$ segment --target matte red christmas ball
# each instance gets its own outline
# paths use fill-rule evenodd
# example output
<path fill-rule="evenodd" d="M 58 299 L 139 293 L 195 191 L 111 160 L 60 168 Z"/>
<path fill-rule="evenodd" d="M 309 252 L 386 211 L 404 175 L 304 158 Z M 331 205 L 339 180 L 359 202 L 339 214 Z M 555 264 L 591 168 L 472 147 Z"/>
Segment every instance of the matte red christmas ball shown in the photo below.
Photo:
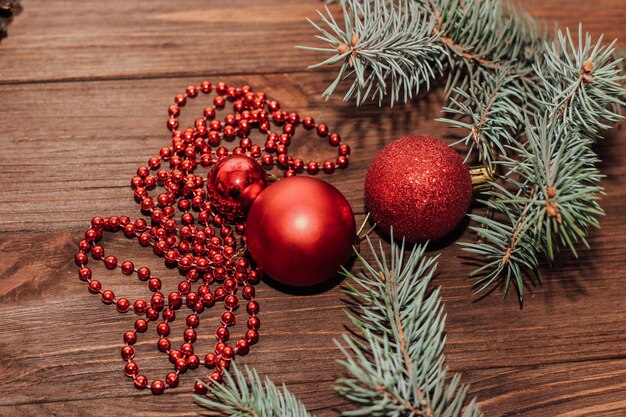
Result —
<path fill-rule="evenodd" d="M 350 257 L 356 237 L 356 225 L 352 209 L 345 197 L 333 186 L 321 180 L 310 177 L 291 177 L 282 179 L 271 185 L 258 196 L 248 213 L 245 236 L 249 252 L 262 271 L 279 282 L 293 286 L 309 286 L 321 283 L 336 275 L 340 267 Z"/>
<path fill-rule="evenodd" d="M 393 230 L 394 237 L 400 238 L 404 237 L 411 242 L 436 241 L 446 236 L 456 227 L 466 214 L 472 198 L 472 180 L 468 169 L 457 152 L 438 139 L 428 136 L 407 136 L 394 141 L 379 152 L 369 167 L 365 181 L 365 200 L 372 219 L 385 231 Z"/>
<path fill-rule="evenodd" d="M 221 158 L 211 170 L 208 175 L 207 184 L 208 195 L 213 207 L 231 221 L 244 218 L 256 198 L 268 185 L 268 177 L 263 167 L 254 159 L 245 155 L 234 155 Z"/>

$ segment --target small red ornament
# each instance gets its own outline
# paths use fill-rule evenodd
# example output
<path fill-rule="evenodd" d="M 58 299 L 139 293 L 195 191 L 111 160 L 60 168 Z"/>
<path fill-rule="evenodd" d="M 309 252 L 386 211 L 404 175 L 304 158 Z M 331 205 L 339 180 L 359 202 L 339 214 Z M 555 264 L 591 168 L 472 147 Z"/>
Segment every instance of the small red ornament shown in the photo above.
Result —
<path fill-rule="evenodd" d="M 280 180 L 261 193 L 252 206 L 248 215 L 246 229 L 246 240 L 250 254 L 262 270 L 277 281 L 294 286 L 309 286 L 321 283 L 335 275 L 341 265 L 349 258 L 356 235 L 356 224 L 352 210 L 346 198 L 334 187 L 323 181 L 309 177 L 291 177 Z"/>
<path fill-rule="evenodd" d="M 365 200 L 372 219 L 385 231 L 393 230 L 394 236 L 399 238 L 403 237 L 412 242 L 436 241 L 447 235 L 454 229 L 467 213 L 472 197 L 472 180 L 468 169 L 459 154 L 443 142 L 430 136 L 407 136 L 394 141 L 379 152 L 370 165 L 365 180 Z"/>
<path fill-rule="evenodd" d="M 245 155 L 234 155 L 221 158 L 211 170 L 208 176 L 207 185 L 208 195 L 213 206 L 231 221 L 244 218 L 255 199 L 268 184 L 268 177 L 262 165 L 254 159 Z"/>

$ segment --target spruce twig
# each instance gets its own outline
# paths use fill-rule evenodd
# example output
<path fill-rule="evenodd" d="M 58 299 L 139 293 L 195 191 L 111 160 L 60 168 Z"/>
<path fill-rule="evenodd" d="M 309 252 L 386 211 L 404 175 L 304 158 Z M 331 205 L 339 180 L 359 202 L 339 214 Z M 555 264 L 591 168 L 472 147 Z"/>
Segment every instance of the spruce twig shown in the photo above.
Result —
<path fill-rule="evenodd" d="M 522 302 L 525 283 L 540 283 L 539 255 L 552 261 L 562 246 L 576 252 L 576 242 L 587 245 L 587 229 L 600 226 L 596 218 L 603 214 L 597 202 L 603 191 L 598 183 L 602 177 L 595 166 L 599 160 L 591 148 L 601 131 L 619 122 L 626 97 L 624 70 L 613 43 L 603 47 L 602 37 L 594 43 L 579 25 L 576 42 L 570 31 L 556 31 L 554 38 L 550 37 L 535 20 L 512 3 L 498 0 L 341 0 L 346 33 L 360 40 L 367 33 L 367 41 L 356 45 L 350 60 L 338 54 L 317 65 L 340 64 L 339 75 L 323 95 L 331 95 L 340 80 L 349 78 L 353 81 L 344 99 L 356 97 L 357 105 L 372 96 L 382 104 L 384 96 L 392 103 L 409 99 L 420 89 L 419 80 L 427 89 L 437 74 L 446 74 L 448 102 L 441 121 L 467 132 L 460 141 L 468 146 L 466 161 L 476 158 L 501 175 L 482 196 L 489 215 L 471 215 L 480 226 L 471 226 L 479 238 L 477 242 L 464 244 L 464 249 L 479 257 L 482 265 L 473 272 L 479 291 L 503 282 L 504 296 L 513 283 Z M 344 33 L 327 8 L 323 20 L 329 30 L 313 24 L 325 34 L 318 39 L 331 44 L 340 43 Z M 397 41 L 411 39 L 411 53 L 388 39 Z M 402 65 L 402 71 L 384 71 Z M 356 77 L 347 68 L 359 69 Z M 386 53 L 389 44 L 394 54 Z"/>
<path fill-rule="evenodd" d="M 425 246 L 415 246 L 407 256 L 404 245 L 392 242 L 389 262 L 382 244 L 375 248 L 370 238 L 366 238 L 375 260 L 370 263 L 357 253 L 363 268 L 357 275 L 344 269 L 348 282 L 344 292 L 359 304 L 346 311 L 357 332 L 344 335 L 342 340 L 336 342 L 344 357 L 339 362 L 349 375 L 338 380 L 335 388 L 340 394 L 354 403 L 358 408 L 342 412 L 344 416 L 404 417 L 408 416 L 431 417 L 483 417 L 475 400 L 468 401 L 468 386 L 460 384 L 460 374 L 448 379 L 443 351 L 445 344 L 444 328 L 445 318 L 438 288 L 429 292 L 428 287 L 437 267 L 437 257 L 425 257 Z M 284 387 L 280 389 L 269 379 L 262 380 L 257 372 L 246 367 L 243 372 L 233 364 L 232 375 L 226 374 L 224 383 L 209 385 L 207 396 L 196 396 L 197 403 L 207 408 L 238 417 L 309 417 L 308 410 Z"/>
<path fill-rule="evenodd" d="M 356 330 L 356 334 L 346 335 L 338 345 L 345 357 L 340 362 L 351 376 L 338 380 L 336 389 L 343 396 L 359 405 L 357 409 L 344 412 L 344 416 L 385 416 L 398 417 L 410 415 L 427 417 L 444 416 L 483 416 L 473 400 L 466 404 L 468 387 L 459 384 L 461 378 L 456 374 L 449 382 L 443 356 L 445 317 L 437 289 L 429 293 L 428 286 L 436 270 L 437 257 L 424 257 L 425 246 L 415 246 L 407 257 L 404 244 L 392 243 L 389 261 L 381 244 L 377 249 L 367 237 L 374 260 L 371 264 L 359 254 L 356 254 L 364 267 L 359 273 L 344 272 L 350 281 L 343 292 L 358 303 L 347 312 Z"/>

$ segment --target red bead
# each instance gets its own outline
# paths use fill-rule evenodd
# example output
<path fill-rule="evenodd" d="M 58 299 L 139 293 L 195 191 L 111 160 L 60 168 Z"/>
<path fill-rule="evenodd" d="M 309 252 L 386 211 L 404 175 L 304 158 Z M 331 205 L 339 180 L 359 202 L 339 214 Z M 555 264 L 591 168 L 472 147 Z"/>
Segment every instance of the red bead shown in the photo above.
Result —
<path fill-rule="evenodd" d="M 177 387 L 179 383 L 179 378 L 178 374 L 174 372 L 169 372 L 166 377 L 166 381 L 165 381 L 168 386 L 172 388 Z"/>
<path fill-rule="evenodd" d="M 143 300 L 139 300 L 141 299 L 137 300 L 136 300 L 133 306 L 135 313 L 140 314 L 141 314 L 145 313 L 148 307 L 146 302 Z"/>
<path fill-rule="evenodd" d="M 199 323 L 199 319 L 197 315 L 195 314 L 191 314 L 187 317 L 186 322 L 187 326 L 193 328 L 194 328 L 198 327 Z"/>
<path fill-rule="evenodd" d="M 186 90 L 186 94 L 187 96 L 192 98 L 197 96 L 198 92 L 198 88 L 195 86 L 192 85 L 188 86 Z"/>
<path fill-rule="evenodd" d="M 177 119 L 172 117 L 173 118 L 169 118 L 166 125 L 167 125 L 168 129 L 172 131 L 178 128 L 179 124 L 178 120 Z"/>
<path fill-rule="evenodd" d="M 135 323 L 135 328 L 139 333 L 143 333 L 147 330 L 148 326 L 148 322 L 146 320 L 142 319 L 138 319 Z"/>
<path fill-rule="evenodd" d="M 148 384 L 148 381 L 146 377 L 142 375 L 139 375 L 134 378 L 134 384 L 137 389 L 143 389 L 147 388 Z"/>
<path fill-rule="evenodd" d="M 234 309 L 238 307 L 239 303 L 239 302 L 238 298 L 234 295 L 230 294 L 225 297 L 224 302 L 225 306 L 230 309 Z"/>
<path fill-rule="evenodd" d="M 216 86 L 216 92 L 219 94 L 224 94 L 227 92 L 228 88 L 228 87 L 225 83 L 221 82 L 219 82 Z"/>
<path fill-rule="evenodd" d="M 104 304 L 112 304 L 114 301 L 115 303 L 115 297 L 114 293 L 110 290 L 107 290 L 102 293 L 101 298 Z"/>
<path fill-rule="evenodd" d="M 255 288 L 249 285 L 244 286 L 244 287 L 242 291 L 244 298 L 249 299 L 249 300 L 254 298 L 255 294 Z"/>
<path fill-rule="evenodd" d="M 247 341 L 251 344 L 253 344 L 257 343 L 259 338 L 258 333 L 254 330 L 251 329 L 246 332 L 246 337 Z"/>
<path fill-rule="evenodd" d="M 129 360 L 133 358 L 135 354 L 135 349 L 131 346 L 124 346 L 121 350 L 121 358 L 124 360 Z"/>
<path fill-rule="evenodd" d="M 247 322 L 247 324 L 248 328 L 254 330 L 258 330 L 260 326 L 260 319 L 257 317 L 250 317 Z"/>
<path fill-rule="evenodd" d="M 187 101 L 185 96 L 181 94 L 177 94 L 179 95 L 176 95 L 174 100 L 177 105 L 179 106 L 183 106 L 186 104 L 186 100 Z"/>
<path fill-rule="evenodd" d="M 236 319 L 235 314 L 229 311 L 227 311 L 221 314 L 221 322 L 223 326 L 231 326 L 235 324 L 236 323 Z"/>
<path fill-rule="evenodd" d="M 168 338 L 162 337 L 157 343 L 157 347 L 159 351 L 163 352 L 167 352 L 171 347 L 171 343 Z"/>
<path fill-rule="evenodd" d="M 210 373 L 210 378 L 217 383 L 221 383 L 223 380 L 221 372 L 217 371 Z"/>
<path fill-rule="evenodd" d="M 151 307 L 146 310 L 146 316 L 149 320 L 153 321 L 157 319 L 159 316 L 159 310 Z"/>
<path fill-rule="evenodd" d="M 215 346 L 215 353 L 219 355 L 221 355 L 223 349 L 226 345 L 226 344 L 222 342 L 217 342 Z"/>
<path fill-rule="evenodd" d="M 186 371 L 187 369 L 187 360 L 184 358 L 180 358 L 176 361 L 175 365 L 175 369 L 180 372 L 182 373 Z"/>
<path fill-rule="evenodd" d="M 148 285 L 150 290 L 154 292 L 155 292 L 161 289 L 161 283 L 160 279 L 156 278 L 151 278 Z"/>
<path fill-rule="evenodd" d="M 302 122 L 303 126 L 308 129 L 312 128 L 315 126 L 315 122 L 313 118 L 311 117 L 305 117 Z"/>
<path fill-rule="evenodd" d="M 280 108 L 280 104 L 279 102 L 275 100 L 271 100 L 268 104 L 268 107 L 270 111 L 275 112 L 279 110 Z"/>
<path fill-rule="evenodd" d="M 132 362 L 128 362 L 124 367 L 124 374 L 127 376 L 132 378 L 136 376 L 139 371 L 139 367 L 136 363 Z"/>
<path fill-rule="evenodd" d="M 88 268 L 81 268 L 79 271 L 79 275 L 80 279 L 84 281 L 88 281 L 91 279 L 92 275 L 92 271 Z"/>
<path fill-rule="evenodd" d="M 194 392 L 198 395 L 204 395 L 208 392 L 208 388 L 207 387 L 204 383 L 200 381 L 196 381 L 194 385 Z"/>
<path fill-rule="evenodd" d="M 154 395 L 162 395 L 165 389 L 165 385 L 162 381 L 157 379 L 152 382 L 151 386 L 151 390 Z"/>
<path fill-rule="evenodd" d="M 185 356 L 189 356 L 193 354 L 194 351 L 193 346 L 191 343 L 187 342 L 182 344 L 180 350 Z"/>
<path fill-rule="evenodd" d="M 200 358 L 198 358 L 198 355 L 192 355 L 187 358 L 187 368 L 192 369 L 197 369 L 200 364 Z"/>
<path fill-rule="evenodd" d="M 178 350 L 171 350 L 169 353 L 168 357 L 170 362 L 174 364 L 175 364 L 178 359 L 182 358 L 182 353 Z"/>
<path fill-rule="evenodd" d="M 336 162 L 338 167 L 342 169 L 344 169 L 348 167 L 349 161 L 347 157 L 345 156 L 339 156 Z"/>
<path fill-rule="evenodd" d="M 204 306 L 209 308 L 213 306 L 215 304 L 215 300 L 216 298 L 214 294 L 209 293 L 202 296 L 202 302 Z"/>
<path fill-rule="evenodd" d="M 335 168 L 335 166 L 333 162 L 331 161 L 325 161 L 323 165 L 323 169 L 325 173 L 330 174 L 331 174 L 334 172 Z"/>
<path fill-rule="evenodd" d="M 124 333 L 124 337 L 123 338 L 124 342 L 129 345 L 133 345 L 137 340 L 136 332 L 132 331 L 128 331 Z"/>
<path fill-rule="evenodd" d="M 224 341 L 228 340 L 229 336 L 229 332 L 227 328 L 223 327 L 218 327 L 216 330 L 215 334 L 218 340 L 223 341 Z"/>
<path fill-rule="evenodd" d="M 233 348 L 229 346 L 225 346 L 223 350 L 222 351 L 222 357 L 227 360 L 234 358 L 235 352 Z"/>
<path fill-rule="evenodd" d="M 168 107 L 168 114 L 173 117 L 177 117 L 180 113 L 180 108 L 178 107 L 179 106 L 175 104 Z"/>
<path fill-rule="evenodd" d="M 179 283 L 178 288 L 179 292 L 183 295 L 187 294 L 190 292 L 191 288 L 190 284 L 188 282 L 184 281 L 183 281 Z"/>
<path fill-rule="evenodd" d="M 210 93 L 212 90 L 212 84 L 208 81 L 203 81 L 200 86 L 201 91 L 206 94 Z"/>
<path fill-rule="evenodd" d="M 104 248 L 101 246 L 97 245 L 93 247 L 91 251 L 92 257 L 95 259 L 101 259 L 104 255 Z"/>
<path fill-rule="evenodd" d="M 259 310 L 259 304 L 255 301 L 250 301 L 247 305 L 246 309 L 248 314 L 253 315 L 254 315 L 258 314 Z"/>
<path fill-rule="evenodd" d="M 236 346 L 237 352 L 238 354 L 243 355 L 247 354 L 249 351 L 249 342 L 245 339 L 239 339 L 237 342 Z"/>
<path fill-rule="evenodd" d="M 317 126 L 317 132 L 319 136 L 323 137 L 327 135 L 328 135 L 328 126 L 322 123 Z"/>
<path fill-rule="evenodd" d="M 307 171 L 310 175 L 314 175 L 318 173 L 319 171 L 319 164 L 316 162 L 311 161 L 307 166 Z"/>
<path fill-rule="evenodd" d="M 333 133 L 329 135 L 329 143 L 333 146 L 339 146 L 341 142 L 341 140 L 340 136 L 336 133 Z"/>
<path fill-rule="evenodd" d="M 75 261 L 76 265 L 81 266 L 81 267 L 87 264 L 88 260 L 86 253 L 80 252 L 78 253 L 77 253 L 75 257 Z"/>
<path fill-rule="evenodd" d="M 152 297 L 150 301 L 150 307 L 155 310 L 160 311 L 163 309 L 165 301 L 163 295 L 160 293 L 155 293 Z"/>
<path fill-rule="evenodd" d="M 225 102 L 224 98 L 220 96 L 216 96 L 213 101 L 214 105 L 218 108 L 221 108 L 225 106 Z"/>
<path fill-rule="evenodd" d="M 196 341 L 197 337 L 197 335 L 196 331 L 192 328 L 189 328 L 185 330 L 183 334 L 184 338 L 185 341 L 188 342 L 192 343 Z"/>
<path fill-rule="evenodd" d="M 102 229 L 104 225 L 104 220 L 102 217 L 96 216 L 97 217 L 93 217 L 91 221 L 91 226 L 95 229 Z"/>
<path fill-rule="evenodd" d="M 134 271 L 134 265 L 133 263 L 129 261 L 126 261 L 122 263 L 121 268 L 122 272 L 126 275 L 129 275 L 133 273 Z"/>
<path fill-rule="evenodd" d="M 182 297 L 179 293 L 175 292 L 173 292 L 168 295 L 168 302 L 170 307 L 174 309 L 178 309 L 182 304 Z"/>
<path fill-rule="evenodd" d="M 174 321 L 176 318 L 176 313 L 173 308 L 168 307 L 164 310 L 163 311 L 163 320 L 168 321 Z"/>
<path fill-rule="evenodd" d="M 204 361 L 205 367 L 209 368 L 214 368 L 217 364 L 219 359 L 217 355 L 213 353 L 210 353 L 205 356 Z"/>
<path fill-rule="evenodd" d="M 170 333 L 170 326 L 166 323 L 160 323 L 157 327 L 157 333 L 161 336 L 167 337 Z"/>
<path fill-rule="evenodd" d="M 125 298 L 121 298 L 117 300 L 116 304 L 116 308 L 120 313 L 124 313 L 128 311 L 130 308 L 130 301 Z"/>

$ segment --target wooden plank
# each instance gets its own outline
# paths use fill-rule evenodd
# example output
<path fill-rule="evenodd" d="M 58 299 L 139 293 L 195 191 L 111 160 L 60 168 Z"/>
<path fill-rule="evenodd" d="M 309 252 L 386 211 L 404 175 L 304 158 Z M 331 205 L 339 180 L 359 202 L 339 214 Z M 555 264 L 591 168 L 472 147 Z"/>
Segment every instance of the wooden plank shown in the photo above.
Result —
<path fill-rule="evenodd" d="M 31 231 L 80 229 L 95 215 L 127 214 L 133 217 L 140 214 L 129 186 L 136 169 L 169 143 L 170 133 L 165 129 L 166 111 L 174 96 L 190 83 L 200 83 L 198 78 L 162 79 L 156 89 L 152 80 L 132 80 L 42 84 L 34 88 L 29 85 L 0 85 L 0 102 L 12 102 L 11 113 L 0 113 L 0 122 L 3 126 L 3 151 L 0 157 L 0 174 L 4 183 L 0 191 L 0 231 Z M 355 111 L 351 103 L 343 103 L 337 96 L 326 103 L 319 95 L 322 86 L 331 82 L 334 74 L 327 72 L 310 74 L 278 74 L 259 76 L 216 76 L 211 81 L 223 80 L 234 85 L 248 84 L 280 100 L 285 108 L 293 109 L 327 123 L 330 128 L 339 132 L 352 149 L 351 168 L 331 175 L 319 174 L 344 192 L 357 212 L 363 212 L 362 183 L 367 166 L 378 150 L 395 138 L 408 134 L 425 133 L 441 137 L 455 133 L 443 124 L 435 122 L 444 100 L 441 90 L 437 89 L 418 102 L 381 109 L 371 103 Z M 618 179 L 626 170 L 620 155 L 624 154 L 623 131 L 608 131 L 608 139 L 598 145 L 603 171 L 609 178 L 605 183 L 609 194 L 604 203 L 609 210 L 613 197 L 618 205 L 624 189 Z M 292 155 L 302 155 L 305 160 L 335 157 L 336 151 L 311 133 L 300 129 L 292 147 Z M 180 121 L 187 127 L 198 116 L 209 101 L 205 96 L 186 106 Z M 252 138 L 260 142 L 261 136 L 257 135 Z"/>
<path fill-rule="evenodd" d="M 209 3 L 201 0 L 187 0 L 182 9 L 180 3 L 163 0 L 144 2 L 108 1 L 105 7 L 99 2 L 32 0 L 24 3 L 24 10 L 12 24 L 10 35 L 3 40 L 0 52 L 0 83 L 59 80 L 139 78 L 155 78 L 184 75 L 198 77 L 220 74 L 253 74 L 292 71 L 304 71 L 306 66 L 324 59 L 324 54 L 295 50 L 294 45 L 313 45 L 315 30 L 305 21 L 305 17 L 316 17 L 315 9 L 321 7 L 318 0 L 295 1 L 267 0 L 262 3 L 239 0 L 214 0 Z M 523 0 L 522 4 L 551 28 L 552 21 L 557 20 L 561 25 L 576 28 L 581 20 L 596 37 L 604 31 L 608 39 L 624 38 L 624 22 L 626 18 L 626 4 L 619 0 L 604 0 L 593 2 L 578 2 L 574 5 L 569 0 Z"/>
<path fill-rule="evenodd" d="M 484 402 L 489 415 L 503 415 L 520 409 L 529 415 L 538 409 L 554 410 L 554 399 L 574 397 L 588 406 L 602 403 L 588 400 L 572 373 L 580 367 L 601 367 L 605 371 L 625 372 L 621 347 L 625 342 L 626 307 L 622 301 L 626 295 L 625 277 L 617 271 L 625 261 L 618 234 L 609 234 L 594 241 L 597 252 L 585 253 L 584 261 L 576 263 L 568 259 L 558 271 L 547 278 L 546 286 L 536 290 L 523 311 L 516 308 L 514 298 L 502 304 L 497 297 L 489 297 L 474 305 L 465 275 L 468 269 L 455 257 L 460 253 L 455 245 L 445 248 L 439 276 L 434 284 L 441 285 L 448 315 L 448 363 L 454 371 L 461 371 L 469 375 L 464 381 L 476 383 L 473 392 Z M 120 315 L 91 295 L 78 280 L 72 258 L 79 236 L 75 233 L 47 233 L 43 234 L 5 234 L 0 241 L 5 268 L 1 271 L 0 314 L 3 318 L 3 341 L 0 346 L 0 370 L 13 383 L 0 386 L 0 407 L 24 414 L 60 410 L 67 402 L 84 415 L 96 415 L 102 401 L 109 401 L 121 409 L 144 410 L 151 397 L 136 391 L 120 371 L 122 363 L 119 357 L 122 332 L 132 327 L 134 314 Z M 257 288 L 263 324 L 260 345 L 237 363 L 252 365 L 278 382 L 285 382 L 321 415 L 332 415 L 332 407 L 346 405 L 331 392 L 332 381 L 343 373 L 334 360 L 340 356 L 332 341 L 344 331 L 343 305 L 338 286 L 320 294 L 293 296 L 261 283 Z M 166 292 L 178 282 L 177 273 L 164 267 L 160 261 L 119 236 L 106 239 L 109 252 L 148 266 L 163 279 Z M 151 330 L 138 344 L 138 362 L 151 376 L 162 375 L 169 368 L 165 358 L 154 349 L 155 338 Z M 142 285 L 101 270 L 96 274 L 120 295 L 135 296 L 147 292 Z M 156 412 L 174 408 L 176 404 L 186 404 L 194 375 L 186 374 L 182 382 L 183 387 L 156 401 Z M 592 381 L 600 392 L 606 389 L 614 404 L 626 400 L 626 394 L 603 382 L 608 376 Z M 212 327 L 203 327 L 197 349 L 205 349 L 211 339 Z M 545 377 L 555 388 L 547 394 L 541 382 L 529 389 L 525 380 L 543 381 Z M 617 265 L 596 275 L 597 263 Z M 575 410 L 568 401 L 561 401 L 558 410 Z M 624 219 L 618 215 L 608 229 L 616 228 Z M 179 321 L 173 324 L 174 336 L 182 331 Z M 35 392 L 28 389 L 36 385 L 48 387 Z M 215 316 L 219 313 L 212 308 L 204 316 Z M 306 324 L 294 326 L 293 316 Z M 605 365 L 615 360 L 622 368 Z M 179 344 L 182 338 L 175 336 L 171 339 Z M 87 395 L 96 402 L 83 400 Z"/>
<path fill-rule="evenodd" d="M 0 118 L 6 122 L 4 150 L 0 158 L 0 173 L 6 184 L 0 192 L 0 230 L 58 230 L 83 227 L 95 214 L 125 213 L 132 216 L 138 213 L 129 185 L 138 167 L 169 143 L 171 135 L 165 127 L 167 108 L 174 96 L 190 83 L 200 83 L 198 78 L 162 79 L 156 89 L 152 80 L 137 80 L 41 84 L 35 89 L 28 85 L 0 86 L 0 100 L 13 102 L 10 120 L 5 113 Z M 426 108 L 426 102 L 382 110 L 372 104 L 359 109 L 357 118 L 347 116 L 353 112 L 353 105 L 334 99 L 331 106 L 319 96 L 320 86 L 332 81 L 332 73 L 284 74 L 238 77 L 233 76 L 215 77 L 211 81 L 223 80 L 234 85 L 248 84 L 280 100 L 284 108 L 297 110 L 303 115 L 311 115 L 337 131 L 352 148 L 351 168 L 332 175 L 320 175 L 345 192 L 357 211 L 362 212 L 362 179 L 368 163 L 378 149 L 396 137 L 421 131 L 444 135 L 447 127 L 432 121 L 439 111 Z M 292 155 L 301 155 L 307 161 L 336 157 L 336 149 L 301 128 L 291 148 Z M 181 120 L 184 126 L 190 125 L 212 98 L 203 97 L 185 107 Z M 429 98 L 443 104 L 440 90 Z M 82 91 L 79 97 L 73 97 L 76 90 Z M 252 137 L 261 143 L 261 134 Z M 37 109 L 33 111 L 33 103 L 39 103 Z"/>

